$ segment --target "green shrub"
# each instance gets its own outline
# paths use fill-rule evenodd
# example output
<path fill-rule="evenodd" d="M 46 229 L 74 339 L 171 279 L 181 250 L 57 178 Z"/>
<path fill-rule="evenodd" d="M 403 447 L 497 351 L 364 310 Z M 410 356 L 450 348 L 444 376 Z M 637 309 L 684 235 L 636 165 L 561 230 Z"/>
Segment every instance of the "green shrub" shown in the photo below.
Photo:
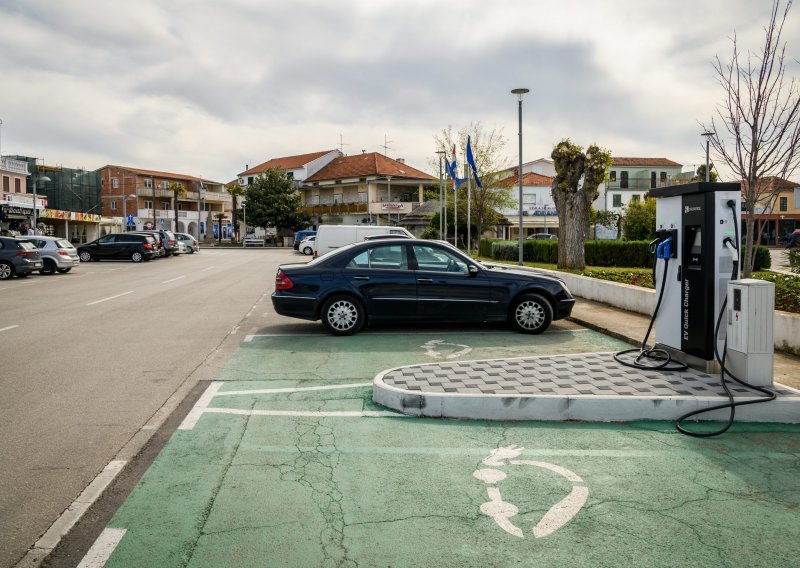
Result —
<path fill-rule="evenodd" d="M 779 274 L 768 272 L 753 272 L 752 277 L 756 279 L 772 282 L 775 284 L 775 309 L 795 313 L 800 313 L 800 277 L 791 275 Z"/>

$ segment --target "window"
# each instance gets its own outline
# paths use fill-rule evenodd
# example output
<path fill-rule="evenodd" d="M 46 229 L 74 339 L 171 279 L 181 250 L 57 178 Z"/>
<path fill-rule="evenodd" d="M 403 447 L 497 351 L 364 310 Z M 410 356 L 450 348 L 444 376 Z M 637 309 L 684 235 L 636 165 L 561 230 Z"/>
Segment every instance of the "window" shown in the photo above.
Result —
<path fill-rule="evenodd" d="M 407 249 L 405 245 L 384 245 L 374 247 L 355 256 L 346 266 L 346 268 L 366 268 L 396 270 L 408 270 Z"/>
<path fill-rule="evenodd" d="M 183 204 L 180 202 L 178 202 L 178 211 L 183 211 Z"/>
<path fill-rule="evenodd" d="M 3 191 L 7 193 L 11 191 L 9 189 L 10 185 L 10 177 L 8 176 L 3 176 L 2 181 L 2 187 Z"/>
<path fill-rule="evenodd" d="M 786 212 L 788 209 L 788 197 L 782 196 L 780 197 L 779 198 L 779 210 L 782 212 Z"/>
<path fill-rule="evenodd" d="M 333 203 L 336 204 L 342 204 L 343 202 L 343 194 L 341 193 L 335 193 L 333 196 Z"/>
<path fill-rule="evenodd" d="M 617 178 L 616 171 L 614 170 L 613 169 L 610 173 L 610 181 L 615 182 L 616 182 Z"/>
<path fill-rule="evenodd" d="M 651 189 L 656 188 L 656 173 L 654 170 L 652 173 L 651 171 L 650 182 L 650 187 Z"/>
<path fill-rule="evenodd" d="M 639 202 L 641 198 L 640 194 L 633 194 L 631 197 L 631 202 Z"/>
<path fill-rule="evenodd" d="M 116 211 L 117 209 L 117 202 L 116 200 L 112 200 L 110 203 L 110 210 L 112 211 Z"/>
<path fill-rule="evenodd" d="M 153 180 L 150 178 L 145 178 L 144 181 L 144 187 L 150 189 L 152 189 L 153 185 Z"/>
<path fill-rule="evenodd" d="M 250 176 L 246 179 L 248 180 L 247 183 L 249 185 L 253 184 L 254 178 L 253 176 Z"/>
<path fill-rule="evenodd" d="M 621 177 L 620 182 L 620 188 L 624 189 L 628 188 L 628 171 L 621 171 L 620 173 Z"/>
<path fill-rule="evenodd" d="M 615 207 L 622 207 L 622 198 L 621 194 L 613 194 L 612 197 L 612 206 Z"/>
<path fill-rule="evenodd" d="M 144 203 L 144 209 L 153 209 L 153 202 L 151 201 L 145 200 Z"/>
<path fill-rule="evenodd" d="M 660 181 L 662 184 L 666 184 L 667 180 L 667 172 L 660 172 Z"/>
<path fill-rule="evenodd" d="M 18 177 L 17 179 L 16 177 L 14 187 L 15 185 L 15 192 L 17 193 L 21 193 L 21 181 Z"/>
<path fill-rule="evenodd" d="M 118 178 L 112 178 L 111 181 L 112 188 L 118 188 L 119 186 L 119 182 Z"/>
<path fill-rule="evenodd" d="M 162 189 L 167 189 L 167 188 L 169 184 L 167 180 L 162 180 L 161 185 Z"/>
<path fill-rule="evenodd" d="M 170 203 L 167 201 L 161 203 L 161 210 L 166 211 L 170 210 Z"/>
<path fill-rule="evenodd" d="M 413 248 L 419 270 L 441 272 L 446 272 L 468 274 L 469 270 L 468 264 L 460 258 L 449 252 L 440 248 L 426 245 L 414 245 Z"/>

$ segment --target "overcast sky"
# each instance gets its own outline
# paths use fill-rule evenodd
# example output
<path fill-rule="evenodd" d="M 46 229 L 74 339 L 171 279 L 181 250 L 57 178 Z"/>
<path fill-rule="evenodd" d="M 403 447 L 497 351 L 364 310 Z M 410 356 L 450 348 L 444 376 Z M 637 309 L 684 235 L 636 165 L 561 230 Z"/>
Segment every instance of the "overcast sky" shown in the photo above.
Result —
<path fill-rule="evenodd" d="M 341 147 L 347 155 L 379 150 L 388 139 L 389 155 L 424 170 L 435 150 L 434 136 L 451 124 L 455 130 L 480 120 L 484 127 L 501 129 L 507 140 L 506 155 L 517 163 L 517 102 L 510 88 L 531 88 L 523 103 L 523 160 L 548 157 L 554 145 L 565 136 L 582 145 L 597 143 L 618 156 L 665 157 L 686 165 L 705 162 L 698 121 L 709 121 L 722 97 L 711 66 L 715 54 L 728 60 L 734 29 L 742 46 L 759 49 L 771 4 L 770 0 L 552 0 L 392 0 L 158 0 L 0 0 L 0 151 L 41 157 L 45 163 L 91 169 L 114 164 L 184 173 L 227 183 L 244 169 L 271 158 Z M 790 56 L 800 58 L 800 8 L 794 7 L 784 33 Z M 798 76 L 798 66 L 792 62 L 791 75 Z"/>

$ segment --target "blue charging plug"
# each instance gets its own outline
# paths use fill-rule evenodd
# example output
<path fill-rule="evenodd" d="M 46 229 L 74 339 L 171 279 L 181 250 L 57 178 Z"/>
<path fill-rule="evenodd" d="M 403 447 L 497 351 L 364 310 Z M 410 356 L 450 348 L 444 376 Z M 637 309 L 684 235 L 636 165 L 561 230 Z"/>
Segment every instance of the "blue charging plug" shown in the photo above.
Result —
<path fill-rule="evenodd" d="M 656 250 L 656 257 L 662 259 L 669 260 L 671 257 L 671 249 L 672 235 L 659 244 Z"/>

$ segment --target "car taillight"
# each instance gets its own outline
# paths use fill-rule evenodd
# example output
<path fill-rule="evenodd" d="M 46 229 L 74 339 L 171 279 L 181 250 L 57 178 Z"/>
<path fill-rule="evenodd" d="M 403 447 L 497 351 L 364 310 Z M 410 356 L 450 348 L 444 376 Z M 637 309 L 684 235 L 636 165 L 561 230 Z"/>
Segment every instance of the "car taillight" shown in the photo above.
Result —
<path fill-rule="evenodd" d="M 168 239 L 168 244 L 173 245 L 174 245 L 175 241 L 171 239 L 169 241 Z"/>
<path fill-rule="evenodd" d="M 66 251 L 60 250 L 56 252 L 58 253 L 56 254 L 63 256 L 69 256 L 69 255 Z"/>
<path fill-rule="evenodd" d="M 26 250 L 19 250 L 18 252 L 17 250 L 16 256 L 27 256 L 33 254 L 34 251 Z"/>
<path fill-rule="evenodd" d="M 275 290 L 285 290 L 293 288 L 293 283 L 289 277 L 279 269 L 276 275 L 275 280 Z"/>
<path fill-rule="evenodd" d="M 148 250 L 152 250 L 152 244 L 148 243 L 145 243 L 143 246 L 144 248 Z"/>

